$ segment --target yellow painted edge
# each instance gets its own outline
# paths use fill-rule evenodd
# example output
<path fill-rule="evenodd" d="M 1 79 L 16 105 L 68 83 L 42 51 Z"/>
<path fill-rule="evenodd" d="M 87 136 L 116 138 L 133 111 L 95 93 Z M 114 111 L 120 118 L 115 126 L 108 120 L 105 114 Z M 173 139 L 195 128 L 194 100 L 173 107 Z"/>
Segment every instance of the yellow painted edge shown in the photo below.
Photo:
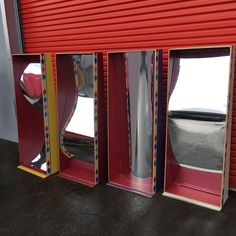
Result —
<path fill-rule="evenodd" d="M 49 136 L 50 144 L 51 158 L 50 156 L 51 162 L 51 174 L 53 174 L 59 171 L 59 148 L 58 133 L 58 129 L 57 108 L 57 101 L 55 91 L 56 91 L 53 72 L 52 55 L 50 54 L 45 54 L 46 70 L 47 85 L 48 99 L 48 107 L 49 127 Z"/>
<path fill-rule="evenodd" d="M 42 178 L 46 178 L 47 176 L 47 175 L 36 171 L 24 166 L 20 165 L 18 166 L 17 167 L 17 168 L 30 173 L 37 176 Z"/>

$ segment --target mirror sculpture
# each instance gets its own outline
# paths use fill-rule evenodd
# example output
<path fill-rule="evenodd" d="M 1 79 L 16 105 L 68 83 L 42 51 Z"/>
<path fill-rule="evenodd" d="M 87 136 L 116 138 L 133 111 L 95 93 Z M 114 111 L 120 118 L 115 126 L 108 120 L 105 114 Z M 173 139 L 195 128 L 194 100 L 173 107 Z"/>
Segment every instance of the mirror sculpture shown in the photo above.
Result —
<path fill-rule="evenodd" d="M 66 155 L 71 158 L 80 160 L 91 163 L 94 163 L 94 87 L 93 82 L 94 77 L 93 70 L 93 55 L 73 55 L 74 76 L 76 89 L 74 108 L 72 112 L 67 121 L 63 131 L 61 135 L 61 146 L 63 150 Z"/>
<path fill-rule="evenodd" d="M 108 58 L 108 77 L 109 98 L 108 103 L 109 117 L 108 115 L 109 129 L 109 184 L 118 187 L 141 193 L 147 195 L 152 195 L 156 189 L 156 163 L 157 155 L 156 151 L 157 147 L 157 126 L 160 122 L 157 122 L 158 100 L 157 102 L 158 90 L 158 84 L 161 80 L 161 74 L 159 70 L 161 54 L 155 51 L 136 51 L 132 52 L 109 53 Z"/>
<path fill-rule="evenodd" d="M 12 55 L 16 101 L 16 111 L 18 126 L 19 144 L 20 164 L 19 168 L 39 176 L 41 177 L 45 177 L 58 171 L 57 151 L 56 147 L 57 143 L 55 136 L 57 128 L 53 123 L 53 119 L 56 119 L 55 98 L 55 93 L 54 83 L 52 75 L 52 59 L 50 54 L 32 54 L 26 55 Z M 49 88 L 51 92 L 47 92 Z M 49 115 L 51 119 L 49 120 Z"/>
<path fill-rule="evenodd" d="M 231 47 L 187 49 L 170 50 L 169 66 L 168 91 L 167 126 L 166 176 L 165 195 L 172 194 L 188 199 L 215 209 L 220 209 L 223 201 L 223 189 L 222 182 L 226 181 L 224 172 L 228 172 L 229 144 L 230 127 L 231 109 L 232 102 L 228 100 L 229 94 L 229 89 L 232 85 L 232 80 L 230 79 L 231 59 Z"/>
<path fill-rule="evenodd" d="M 103 103 L 103 77 L 101 71 L 101 54 L 86 53 L 80 54 L 81 53 L 76 54 L 57 54 L 56 58 L 57 64 L 58 101 L 59 121 L 60 149 L 61 169 L 60 176 L 80 182 L 93 187 L 99 180 L 99 171 L 101 180 L 105 177 L 105 168 L 101 167 L 104 163 L 104 154 L 105 150 L 100 150 L 107 140 L 104 136 L 105 129 L 101 131 L 105 121 L 104 112 L 101 107 Z M 100 172 L 99 169 L 99 160 L 100 162 Z M 98 145 L 98 139 L 100 140 Z"/>

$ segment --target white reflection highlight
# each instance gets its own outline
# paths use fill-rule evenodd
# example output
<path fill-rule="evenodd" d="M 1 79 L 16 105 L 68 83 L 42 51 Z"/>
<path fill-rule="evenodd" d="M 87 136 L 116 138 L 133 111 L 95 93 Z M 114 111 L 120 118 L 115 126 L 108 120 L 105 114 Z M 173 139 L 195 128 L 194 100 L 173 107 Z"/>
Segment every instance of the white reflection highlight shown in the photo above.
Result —
<path fill-rule="evenodd" d="M 226 114 L 227 108 L 227 104 L 228 84 L 230 68 L 230 56 L 224 56 L 220 57 L 200 58 L 180 58 L 180 69 L 178 79 L 174 90 L 170 98 L 169 105 L 169 111 L 179 110 L 213 112 Z"/>
<path fill-rule="evenodd" d="M 94 98 L 82 97 L 78 96 L 78 99 L 76 108 L 72 118 L 69 123 L 66 129 L 66 131 L 71 132 L 90 137 L 94 137 Z"/>

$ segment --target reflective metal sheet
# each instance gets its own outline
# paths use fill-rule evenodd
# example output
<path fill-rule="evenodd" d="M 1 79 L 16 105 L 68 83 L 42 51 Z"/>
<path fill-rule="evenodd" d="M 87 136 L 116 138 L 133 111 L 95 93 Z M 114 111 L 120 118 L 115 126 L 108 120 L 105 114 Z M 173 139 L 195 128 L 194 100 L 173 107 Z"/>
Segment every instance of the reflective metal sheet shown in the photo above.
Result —
<path fill-rule="evenodd" d="M 37 108 L 38 112 L 38 116 L 43 116 L 43 111 L 42 90 L 41 68 L 41 67 L 40 63 L 30 63 L 26 68 L 23 73 L 20 79 L 20 86 L 26 100 L 31 104 Z M 33 158 L 29 164 L 33 167 L 36 168 L 46 171 L 46 156 L 45 145 L 43 144 L 41 151 L 34 157 Z"/>
<path fill-rule="evenodd" d="M 133 52 L 127 53 L 128 71 L 128 75 L 129 105 L 130 106 L 129 111 L 131 133 L 130 137 L 131 151 L 131 171 L 135 176 L 144 178 L 147 177 L 151 177 L 152 163 L 152 95 L 152 82 L 153 69 L 152 58 L 153 52 L 147 51 L 143 51 L 141 52 Z"/>
<path fill-rule="evenodd" d="M 94 77 L 94 60 L 93 55 L 85 54 L 83 55 L 73 55 L 73 65 L 71 65 L 71 69 L 74 70 L 74 78 L 67 78 L 75 80 L 76 92 L 74 106 L 74 108 L 67 120 L 66 127 L 64 132 L 63 145 L 66 151 L 66 154 L 75 159 L 87 162 L 94 163 L 94 85 L 93 81 Z"/>
<path fill-rule="evenodd" d="M 190 54 L 186 57 L 183 50 L 182 56 L 175 61 L 175 67 L 179 67 L 172 75 L 170 97 L 168 111 L 169 120 L 168 121 L 168 126 L 172 149 L 176 160 L 181 164 L 199 168 L 214 170 L 222 170 L 223 166 L 224 148 L 224 142 L 225 132 L 228 95 L 228 90 L 230 63 L 230 55 L 212 55 L 212 53 L 203 55 Z"/>

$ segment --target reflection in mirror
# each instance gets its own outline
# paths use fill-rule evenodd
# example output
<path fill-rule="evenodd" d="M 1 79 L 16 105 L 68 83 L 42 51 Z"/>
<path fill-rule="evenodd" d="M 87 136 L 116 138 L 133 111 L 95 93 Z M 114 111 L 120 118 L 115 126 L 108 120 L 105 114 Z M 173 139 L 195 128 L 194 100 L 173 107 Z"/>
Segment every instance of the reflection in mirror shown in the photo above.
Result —
<path fill-rule="evenodd" d="M 74 109 L 71 113 L 66 123 L 62 134 L 63 138 L 62 143 L 63 141 L 63 146 L 64 152 L 67 156 L 77 160 L 84 161 L 90 163 L 94 163 L 94 83 L 93 85 L 94 74 L 93 67 L 94 59 L 92 54 L 83 54 L 79 55 L 73 55 L 73 65 L 71 65 L 72 70 L 74 66 L 74 77 L 76 89 L 76 96 L 74 104 Z"/>
<path fill-rule="evenodd" d="M 221 171 L 223 167 L 224 147 L 224 143 L 228 95 L 228 90 L 230 63 L 230 51 L 223 53 L 215 53 L 202 56 L 193 52 L 187 56 L 183 54 L 178 58 L 175 58 L 175 70 L 172 76 L 170 96 L 168 110 L 168 125 L 171 144 L 175 158 L 181 164 L 193 167 Z"/>
<path fill-rule="evenodd" d="M 131 170 L 134 175 L 142 178 L 151 177 L 152 161 L 152 100 L 153 66 L 152 64 L 153 52 L 141 51 L 143 52 L 133 52 L 127 53 L 128 72 L 127 82 L 129 94 L 128 92 L 129 97 L 128 110 L 129 111 L 128 118 L 130 118 L 130 122 L 131 130 L 130 140 L 131 148 Z"/>
<path fill-rule="evenodd" d="M 26 68 L 23 73 L 20 79 L 20 86 L 26 100 L 33 106 L 37 108 L 39 114 L 37 115 L 42 116 L 43 116 L 43 111 L 42 90 L 41 70 L 41 66 L 40 63 L 30 63 Z M 33 167 L 36 168 L 46 171 L 46 158 L 45 145 L 43 145 L 43 146 L 40 153 L 35 157 L 32 160 L 29 164 Z"/>
<path fill-rule="evenodd" d="M 150 196 L 154 194 L 156 190 L 156 169 L 157 163 L 155 159 L 157 155 L 157 147 L 160 143 L 161 136 L 157 135 L 157 129 L 160 128 L 161 121 L 157 113 L 161 103 L 161 98 L 158 99 L 159 91 L 161 94 L 161 51 L 148 50 L 146 51 L 114 52 L 108 54 L 108 134 L 109 146 L 108 150 L 109 162 L 109 184 L 119 188 L 123 188 L 127 190 L 133 191 Z M 161 157 L 158 161 L 161 165 Z"/>

